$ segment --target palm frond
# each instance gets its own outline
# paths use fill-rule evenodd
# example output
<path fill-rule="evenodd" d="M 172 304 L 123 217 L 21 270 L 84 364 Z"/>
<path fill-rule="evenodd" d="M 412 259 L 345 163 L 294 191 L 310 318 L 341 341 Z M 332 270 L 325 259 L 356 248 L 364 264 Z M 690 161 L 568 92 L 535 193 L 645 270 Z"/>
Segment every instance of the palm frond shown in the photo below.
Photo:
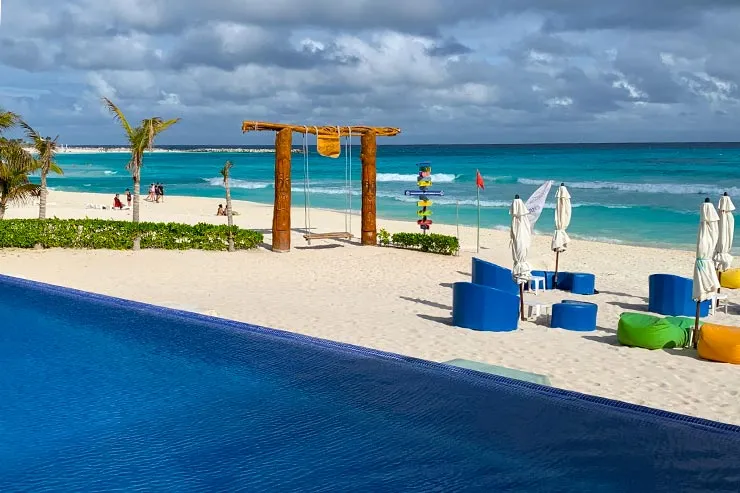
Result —
<path fill-rule="evenodd" d="M 12 186 L 7 190 L 7 202 L 24 204 L 29 202 L 34 198 L 39 196 L 41 189 L 40 185 L 32 183 L 25 183 Z"/>
<path fill-rule="evenodd" d="M 0 131 L 11 128 L 17 124 L 19 119 L 18 115 L 12 112 L 0 110 Z"/>
<path fill-rule="evenodd" d="M 64 173 L 57 163 L 53 162 L 49 164 L 48 172 L 50 172 L 59 175 L 63 175 Z"/>
<path fill-rule="evenodd" d="M 103 97 L 102 100 L 115 119 L 117 121 L 121 124 L 125 131 L 129 139 L 133 133 L 133 129 L 127 120 L 123 113 L 112 101 L 105 97 Z"/>
<path fill-rule="evenodd" d="M 39 133 L 34 129 L 26 122 L 23 119 L 18 121 L 19 126 L 23 129 L 27 137 L 34 142 L 34 146 L 39 141 L 43 140 Z"/>

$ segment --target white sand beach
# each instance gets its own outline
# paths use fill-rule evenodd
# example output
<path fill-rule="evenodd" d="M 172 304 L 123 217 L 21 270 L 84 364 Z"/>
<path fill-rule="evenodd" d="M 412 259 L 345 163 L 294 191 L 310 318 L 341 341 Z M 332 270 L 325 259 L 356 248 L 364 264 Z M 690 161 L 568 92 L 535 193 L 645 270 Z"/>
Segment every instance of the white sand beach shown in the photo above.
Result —
<path fill-rule="evenodd" d="M 693 350 L 651 351 L 621 347 L 616 340 L 617 319 L 623 311 L 646 311 L 649 273 L 692 274 L 694 252 L 645 248 L 574 240 L 567 252 L 561 256 L 561 270 L 594 272 L 600 294 L 586 298 L 550 291 L 536 297 L 550 303 L 565 298 L 582 298 L 599 304 L 598 331 L 584 334 L 547 328 L 544 316 L 537 322 L 526 322 L 514 333 L 484 333 L 451 327 L 451 283 L 469 279 L 471 259 L 475 254 L 475 229 L 460 227 L 463 252 L 454 258 L 396 249 L 368 247 L 340 241 L 316 241 L 309 247 L 302 238 L 303 208 L 294 208 L 292 251 L 281 255 L 265 249 L 233 253 L 220 252 L 21 250 L 0 250 L 0 273 L 161 305 L 179 308 L 437 361 L 463 358 L 548 375 L 553 386 L 740 425 L 740 367 L 699 360 Z M 221 199 L 168 196 L 163 204 L 142 203 L 142 220 L 225 223 L 226 218 L 214 215 Z M 87 203 L 111 205 L 113 196 L 51 191 L 48 216 L 131 219 L 131 211 L 85 209 Z M 269 244 L 273 206 L 235 200 L 236 225 L 263 231 Z M 508 232 L 484 230 L 480 257 L 511 268 Z M 554 268 L 549 236 L 535 236 L 529 262 L 536 268 Z M 311 218 L 316 231 L 343 231 L 345 218 L 342 213 L 314 210 Z M 740 292 L 729 291 L 729 315 L 720 312 L 707 320 L 740 326 Z M 417 231 L 415 223 L 378 219 L 378 228 L 394 231 Z M 12 207 L 5 217 L 37 217 L 36 206 Z M 433 225 L 433 232 L 455 234 L 455 226 Z M 360 218 L 352 217 L 352 232 L 359 236 Z M 537 225 L 540 229 L 553 220 L 545 214 Z"/>

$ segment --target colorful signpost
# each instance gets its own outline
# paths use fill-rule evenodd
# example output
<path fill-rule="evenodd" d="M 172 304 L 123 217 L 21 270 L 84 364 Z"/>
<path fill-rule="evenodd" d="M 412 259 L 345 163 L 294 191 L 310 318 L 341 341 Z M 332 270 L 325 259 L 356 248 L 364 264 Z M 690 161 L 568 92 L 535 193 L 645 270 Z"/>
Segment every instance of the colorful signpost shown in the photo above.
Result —
<path fill-rule="evenodd" d="M 418 196 L 417 207 L 418 207 L 417 214 L 418 219 L 417 223 L 425 234 L 432 226 L 432 220 L 428 217 L 432 215 L 431 206 L 433 203 L 429 197 L 436 196 L 444 196 L 444 191 L 433 191 L 428 189 L 432 186 L 431 166 L 429 162 L 423 162 L 418 164 L 419 168 L 419 174 L 417 178 L 417 185 L 420 190 L 407 190 L 404 192 L 406 196 Z"/>

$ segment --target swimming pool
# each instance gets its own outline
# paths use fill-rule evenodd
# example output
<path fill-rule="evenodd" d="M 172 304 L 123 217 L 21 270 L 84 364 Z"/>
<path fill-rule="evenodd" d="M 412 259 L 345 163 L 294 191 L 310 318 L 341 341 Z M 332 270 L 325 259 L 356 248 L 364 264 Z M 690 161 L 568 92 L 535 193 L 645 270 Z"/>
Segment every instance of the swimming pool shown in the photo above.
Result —
<path fill-rule="evenodd" d="M 737 491 L 740 484 L 740 428 L 656 411 L 432 363 L 257 327 L 0 276 L 0 491 L 353 491 L 432 492 L 491 491 Z"/>

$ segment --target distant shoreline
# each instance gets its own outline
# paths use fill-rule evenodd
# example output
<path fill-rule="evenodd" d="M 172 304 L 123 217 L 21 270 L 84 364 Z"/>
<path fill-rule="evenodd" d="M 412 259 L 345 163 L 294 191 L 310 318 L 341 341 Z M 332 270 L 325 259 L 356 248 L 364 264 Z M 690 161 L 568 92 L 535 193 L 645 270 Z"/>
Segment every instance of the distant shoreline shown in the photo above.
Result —
<path fill-rule="evenodd" d="M 155 153 L 275 153 L 274 148 L 247 148 L 235 147 L 233 148 L 204 148 L 182 149 L 154 148 L 146 152 Z M 57 151 L 58 154 L 128 154 L 131 149 L 124 147 L 105 147 L 83 146 L 78 147 L 74 146 L 60 146 Z M 34 154 L 38 151 L 29 146 L 24 146 L 25 151 Z M 292 153 L 302 153 L 301 149 L 292 149 Z"/>

